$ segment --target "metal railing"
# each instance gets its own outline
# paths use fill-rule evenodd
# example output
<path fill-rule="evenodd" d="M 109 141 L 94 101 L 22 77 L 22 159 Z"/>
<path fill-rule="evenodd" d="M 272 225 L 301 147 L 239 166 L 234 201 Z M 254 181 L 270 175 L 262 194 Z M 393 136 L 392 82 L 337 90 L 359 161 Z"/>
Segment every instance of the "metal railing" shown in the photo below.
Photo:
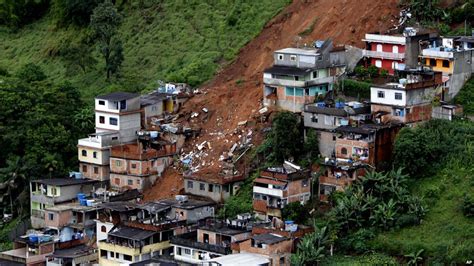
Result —
<path fill-rule="evenodd" d="M 380 58 L 387 59 L 401 60 L 405 58 L 405 54 L 403 53 L 399 53 L 383 52 L 379 51 L 363 50 L 363 56 L 368 57 Z"/>

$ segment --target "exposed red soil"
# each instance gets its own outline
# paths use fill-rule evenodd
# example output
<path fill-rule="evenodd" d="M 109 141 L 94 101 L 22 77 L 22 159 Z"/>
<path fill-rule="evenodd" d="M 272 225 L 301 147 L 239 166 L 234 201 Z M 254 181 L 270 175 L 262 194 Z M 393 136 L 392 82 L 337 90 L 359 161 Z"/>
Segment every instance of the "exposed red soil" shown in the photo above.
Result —
<path fill-rule="evenodd" d="M 183 189 L 183 179 L 181 174 L 174 168 L 170 167 L 164 172 L 162 176 L 157 179 L 155 185 L 152 189 L 145 191 L 143 200 L 146 202 L 155 200 L 159 200 L 169 198 L 174 196 L 180 194 Z"/>
<path fill-rule="evenodd" d="M 363 47 L 362 40 L 366 32 L 384 31 L 391 27 L 397 19 L 398 11 L 397 0 L 376 1 L 362 0 L 295 0 L 267 24 L 259 35 L 242 48 L 236 60 L 222 69 L 213 80 L 201 87 L 203 93 L 197 95 L 185 104 L 182 113 L 200 112 L 200 116 L 189 122 L 203 128 L 200 138 L 187 143 L 185 151 L 194 150 L 197 144 L 207 141 L 211 142 L 211 150 L 206 151 L 208 155 L 204 159 L 204 165 L 198 173 L 208 176 L 215 176 L 220 170 L 218 159 L 223 152 L 227 152 L 238 138 L 241 132 L 236 132 L 238 121 L 252 120 L 262 106 L 262 77 L 264 69 L 271 66 L 273 61 L 273 51 L 279 49 L 287 47 L 296 47 L 296 37 L 314 23 L 314 29 L 299 41 L 300 46 L 305 43 L 311 44 L 315 40 L 332 38 L 335 44 L 343 44 Z M 158 181 L 152 191 L 165 192 L 163 188 L 170 185 Z M 201 108 L 207 108 L 209 112 L 206 121 L 201 121 L 204 115 Z M 255 127 L 245 128 L 244 135 L 250 129 L 256 134 Z M 221 132 L 220 138 L 215 134 Z M 254 136 L 253 139 L 262 139 Z"/>

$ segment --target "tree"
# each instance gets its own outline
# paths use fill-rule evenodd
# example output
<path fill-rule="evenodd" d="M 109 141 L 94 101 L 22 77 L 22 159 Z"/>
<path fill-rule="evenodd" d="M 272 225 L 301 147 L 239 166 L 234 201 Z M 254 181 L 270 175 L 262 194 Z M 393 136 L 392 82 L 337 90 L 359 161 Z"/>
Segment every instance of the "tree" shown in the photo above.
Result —
<path fill-rule="evenodd" d="M 302 144 L 301 140 L 299 127 L 299 123 L 296 116 L 292 113 L 288 112 L 279 112 L 273 121 L 272 128 L 269 138 L 273 139 L 272 140 L 272 156 L 276 163 L 283 163 L 283 161 L 293 157 L 294 158 L 298 157 L 302 149 Z"/>
<path fill-rule="evenodd" d="M 53 0 L 53 7 L 56 14 L 61 23 L 68 24 L 73 23 L 79 26 L 87 26 L 90 22 L 90 18 L 93 11 L 103 0 Z"/>
<path fill-rule="evenodd" d="M 332 242 L 329 230 L 327 226 L 323 227 L 319 229 L 314 222 L 314 227 L 315 231 L 311 234 L 305 235 L 297 247 L 297 252 L 291 256 L 291 265 L 318 265 L 328 252 L 328 247 Z"/>
<path fill-rule="evenodd" d="M 18 78 L 24 81 L 28 82 L 41 81 L 46 79 L 47 77 L 40 66 L 37 65 L 32 63 L 30 63 L 21 67 L 16 74 Z"/>
<path fill-rule="evenodd" d="M 318 159 L 319 153 L 319 143 L 317 134 L 315 130 L 311 129 L 310 128 L 307 132 L 307 136 L 306 140 L 304 144 L 304 150 L 308 158 L 311 162 L 313 162 Z"/>
<path fill-rule="evenodd" d="M 285 220 L 291 220 L 298 224 L 304 223 L 307 218 L 307 208 L 298 201 L 296 202 L 292 202 L 286 205 L 282 210 L 282 218 Z"/>
<path fill-rule="evenodd" d="M 118 29 L 122 22 L 122 17 L 118 12 L 114 5 L 109 1 L 100 4 L 95 8 L 91 17 L 91 27 L 98 40 L 98 47 L 105 60 L 105 68 L 107 80 L 109 79 L 111 74 L 117 74 L 118 71 L 124 59 L 123 56 L 123 52 L 122 43 L 118 37 Z"/>

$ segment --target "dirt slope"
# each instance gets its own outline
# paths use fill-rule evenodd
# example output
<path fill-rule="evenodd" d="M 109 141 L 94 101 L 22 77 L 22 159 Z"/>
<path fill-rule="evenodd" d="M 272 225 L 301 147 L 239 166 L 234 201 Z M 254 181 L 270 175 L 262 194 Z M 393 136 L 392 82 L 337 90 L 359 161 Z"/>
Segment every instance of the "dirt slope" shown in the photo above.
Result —
<path fill-rule="evenodd" d="M 207 119 L 203 122 L 199 117 L 189 122 L 203 127 L 203 131 L 200 138 L 189 143 L 185 151 L 195 150 L 196 145 L 208 140 L 211 144 L 211 149 L 207 151 L 205 158 L 200 158 L 204 161 L 199 174 L 213 176 L 219 171 L 218 162 L 219 157 L 223 152 L 227 152 L 242 133 L 235 133 L 239 121 L 251 120 L 261 107 L 263 70 L 273 64 L 272 52 L 277 49 L 296 45 L 295 41 L 298 35 L 313 25 L 313 30 L 299 40 L 300 44 L 309 43 L 318 39 L 332 38 L 335 44 L 345 44 L 363 47 L 362 39 L 366 32 L 383 31 L 391 27 L 398 12 L 396 0 L 376 1 L 370 0 L 296 0 L 286 8 L 266 25 L 260 34 L 243 48 L 234 62 L 226 67 L 210 82 L 200 89 L 205 93 L 197 95 L 184 105 L 182 113 L 199 112 L 201 117 L 205 115 L 201 110 L 206 107 L 209 111 Z M 152 190 L 157 192 L 149 193 L 158 196 L 160 188 L 167 185 L 158 182 Z M 166 178 L 162 181 L 171 182 L 176 178 Z M 248 133 L 249 127 L 243 133 Z M 256 131 L 253 129 L 254 136 Z"/>

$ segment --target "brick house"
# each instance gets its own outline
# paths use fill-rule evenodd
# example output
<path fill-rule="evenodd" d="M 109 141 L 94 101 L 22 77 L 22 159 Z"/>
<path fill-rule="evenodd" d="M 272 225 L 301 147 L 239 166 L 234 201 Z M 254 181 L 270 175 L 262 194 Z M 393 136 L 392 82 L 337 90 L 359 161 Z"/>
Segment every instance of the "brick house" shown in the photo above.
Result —
<path fill-rule="evenodd" d="M 277 234 L 269 233 L 260 234 L 254 235 L 250 238 L 237 243 L 233 247 L 238 245 L 238 247 L 234 247 L 241 253 L 253 253 L 262 255 L 267 256 L 270 260 L 270 264 L 276 266 L 287 266 L 291 265 L 290 262 L 291 253 L 293 248 L 293 240 L 287 237 Z"/>
<path fill-rule="evenodd" d="M 141 142 L 128 144 L 118 145 L 111 148 L 110 163 L 110 184 L 111 188 L 121 191 L 131 189 L 137 189 L 141 191 L 148 187 L 152 186 L 156 180 L 172 162 L 172 158 L 176 153 L 176 144 L 161 140 L 154 140 L 146 143 Z"/>
<path fill-rule="evenodd" d="M 260 172 L 260 177 L 254 180 L 253 193 L 253 208 L 257 216 L 263 219 L 270 219 L 273 217 L 277 217 L 281 218 L 281 210 L 288 204 L 294 202 L 306 203 L 311 198 L 311 178 L 310 171 L 299 167 L 286 161 L 285 164 L 281 167 L 268 168 Z"/>

